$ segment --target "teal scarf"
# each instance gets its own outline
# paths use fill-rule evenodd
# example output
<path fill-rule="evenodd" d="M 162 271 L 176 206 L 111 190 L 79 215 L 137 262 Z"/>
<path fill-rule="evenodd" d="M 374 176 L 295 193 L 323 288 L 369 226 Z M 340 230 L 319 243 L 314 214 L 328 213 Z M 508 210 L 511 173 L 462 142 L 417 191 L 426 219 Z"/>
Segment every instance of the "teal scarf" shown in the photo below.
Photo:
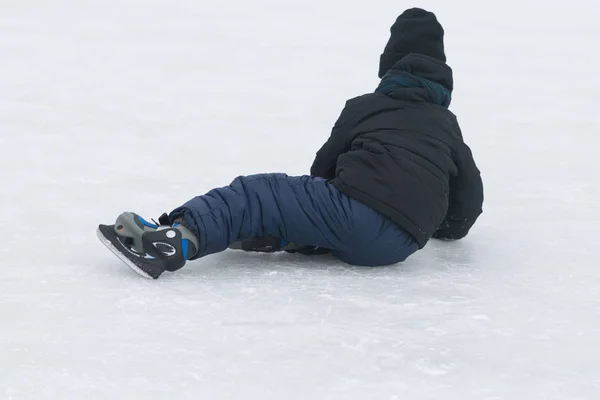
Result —
<path fill-rule="evenodd" d="M 444 107 L 449 107 L 451 100 L 451 92 L 441 84 L 424 78 L 419 77 L 404 71 L 395 70 L 391 70 L 386 73 L 375 91 L 377 93 L 381 93 L 390 96 L 399 89 L 404 88 L 416 88 L 425 89 L 428 95 L 428 98 L 434 103 Z"/>

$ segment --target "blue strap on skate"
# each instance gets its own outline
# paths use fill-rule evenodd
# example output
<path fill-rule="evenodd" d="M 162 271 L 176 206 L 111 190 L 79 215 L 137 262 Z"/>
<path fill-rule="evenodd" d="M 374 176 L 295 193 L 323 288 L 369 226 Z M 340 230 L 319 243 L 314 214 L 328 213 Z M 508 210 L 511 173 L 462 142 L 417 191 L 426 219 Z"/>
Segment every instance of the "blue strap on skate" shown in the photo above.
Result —
<path fill-rule="evenodd" d="M 139 217 L 139 221 L 145 226 L 155 229 L 158 229 L 158 226 L 149 222 L 145 220 L 141 217 Z"/>
<path fill-rule="evenodd" d="M 188 252 L 189 244 L 189 240 L 185 239 L 183 239 L 182 242 L 182 249 L 184 260 L 187 260 L 188 258 Z M 175 226 L 174 224 L 173 226 Z"/>

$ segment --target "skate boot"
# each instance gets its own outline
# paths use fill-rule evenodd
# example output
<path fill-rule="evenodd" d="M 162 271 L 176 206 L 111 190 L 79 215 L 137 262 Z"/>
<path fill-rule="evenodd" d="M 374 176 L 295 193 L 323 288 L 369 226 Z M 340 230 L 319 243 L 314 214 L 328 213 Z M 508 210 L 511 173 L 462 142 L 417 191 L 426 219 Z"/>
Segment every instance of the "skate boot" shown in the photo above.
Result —
<path fill-rule="evenodd" d="M 237 241 L 233 243 L 229 246 L 230 249 L 247 251 L 248 252 L 262 252 L 269 253 L 274 252 L 283 251 L 287 244 L 286 241 L 280 238 L 271 236 L 266 236 L 264 237 L 257 237 L 241 241 Z"/>
<path fill-rule="evenodd" d="M 183 267 L 186 261 L 195 255 L 199 247 L 198 240 L 189 229 L 178 223 L 169 226 L 168 218 L 165 213 L 160 219 L 161 225 L 146 221 L 137 214 L 130 212 L 125 212 L 118 217 L 114 225 L 98 225 L 97 234 L 102 243 L 127 265 L 136 272 L 145 278 L 156 279 L 165 271 L 174 271 Z"/>
<path fill-rule="evenodd" d="M 272 236 L 267 236 L 263 237 L 256 237 L 232 243 L 228 249 L 241 250 L 248 252 L 252 252 L 271 253 L 283 251 L 290 253 L 297 253 L 307 255 L 312 255 L 325 254 L 330 252 L 330 250 L 316 246 L 309 246 L 288 242 L 284 239 Z"/>

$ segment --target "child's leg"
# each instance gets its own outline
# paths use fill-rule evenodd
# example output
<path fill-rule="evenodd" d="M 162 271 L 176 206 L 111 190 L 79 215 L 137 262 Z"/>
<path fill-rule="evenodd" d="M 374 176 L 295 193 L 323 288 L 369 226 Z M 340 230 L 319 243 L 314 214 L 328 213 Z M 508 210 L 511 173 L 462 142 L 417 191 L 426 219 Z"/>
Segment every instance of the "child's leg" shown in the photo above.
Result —
<path fill-rule="evenodd" d="M 384 220 L 379 228 L 373 225 L 365 225 L 366 231 L 364 235 L 375 239 L 360 246 L 354 246 L 352 249 L 343 251 L 333 251 L 333 255 L 339 259 L 351 265 L 364 266 L 381 266 L 394 264 L 403 261 L 409 256 L 419 249 L 418 243 L 410 235 L 382 216 L 378 215 Z M 376 229 L 380 230 L 377 232 L 373 231 Z"/>
<path fill-rule="evenodd" d="M 205 195 L 196 197 L 171 213 L 171 221 L 179 219 L 199 237 L 199 249 L 194 258 L 222 251 L 235 241 L 254 237 L 275 236 L 290 242 L 332 249 L 342 261 L 362 265 L 382 265 L 401 261 L 418 247 L 413 247 L 414 240 L 384 217 L 362 204 L 346 196 L 322 179 L 310 177 L 290 177 L 284 174 L 263 174 L 236 178 L 230 186 L 212 190 Z M 385 246 L 376 244 L 377 240 L 384 242 L 388 247 L 372 251 L 368 250 Z M 404 249 L 401 253 L 398 248 Z"/>

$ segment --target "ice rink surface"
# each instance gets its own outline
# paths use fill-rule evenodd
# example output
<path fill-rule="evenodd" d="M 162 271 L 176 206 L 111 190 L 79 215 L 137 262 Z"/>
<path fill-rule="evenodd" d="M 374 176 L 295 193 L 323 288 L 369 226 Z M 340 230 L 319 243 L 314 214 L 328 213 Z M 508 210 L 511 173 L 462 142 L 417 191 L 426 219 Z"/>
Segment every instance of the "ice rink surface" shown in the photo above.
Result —
<path fill-rule="evenodd" d="M 52 0 L 0 0 L 0 342 L 0 399 L 297 399 L 592 400 L 600 398 L 600 168 L 597 156 L 600 143 L 600 6 L 595 1 L 423 1 L 419 4 L 391 1 L 233 0 L 229 1 L 165 0 Z M 152 218 L 213 187 L 227 185 L 235 176 L 263 172 L 305 174 L 347 99 L 373 90 L 377 84 L 378 59 L 397 14 L 416 5 L 435 11 L 445 28 L 448 62 L 456 72 L 452 109 L 457 115 L 483 175 L 486 198 L 482 217 L 465 240 L 449 244 L 433 241 L 402 265 L 373 269 L 349 267 L 331 259 L 227 252 L 192 263 L 179 272 L 152 282 L 139 278 L 103 247 L 94 234 L 97 223 L 109 223 L 126 209 Z"/>

